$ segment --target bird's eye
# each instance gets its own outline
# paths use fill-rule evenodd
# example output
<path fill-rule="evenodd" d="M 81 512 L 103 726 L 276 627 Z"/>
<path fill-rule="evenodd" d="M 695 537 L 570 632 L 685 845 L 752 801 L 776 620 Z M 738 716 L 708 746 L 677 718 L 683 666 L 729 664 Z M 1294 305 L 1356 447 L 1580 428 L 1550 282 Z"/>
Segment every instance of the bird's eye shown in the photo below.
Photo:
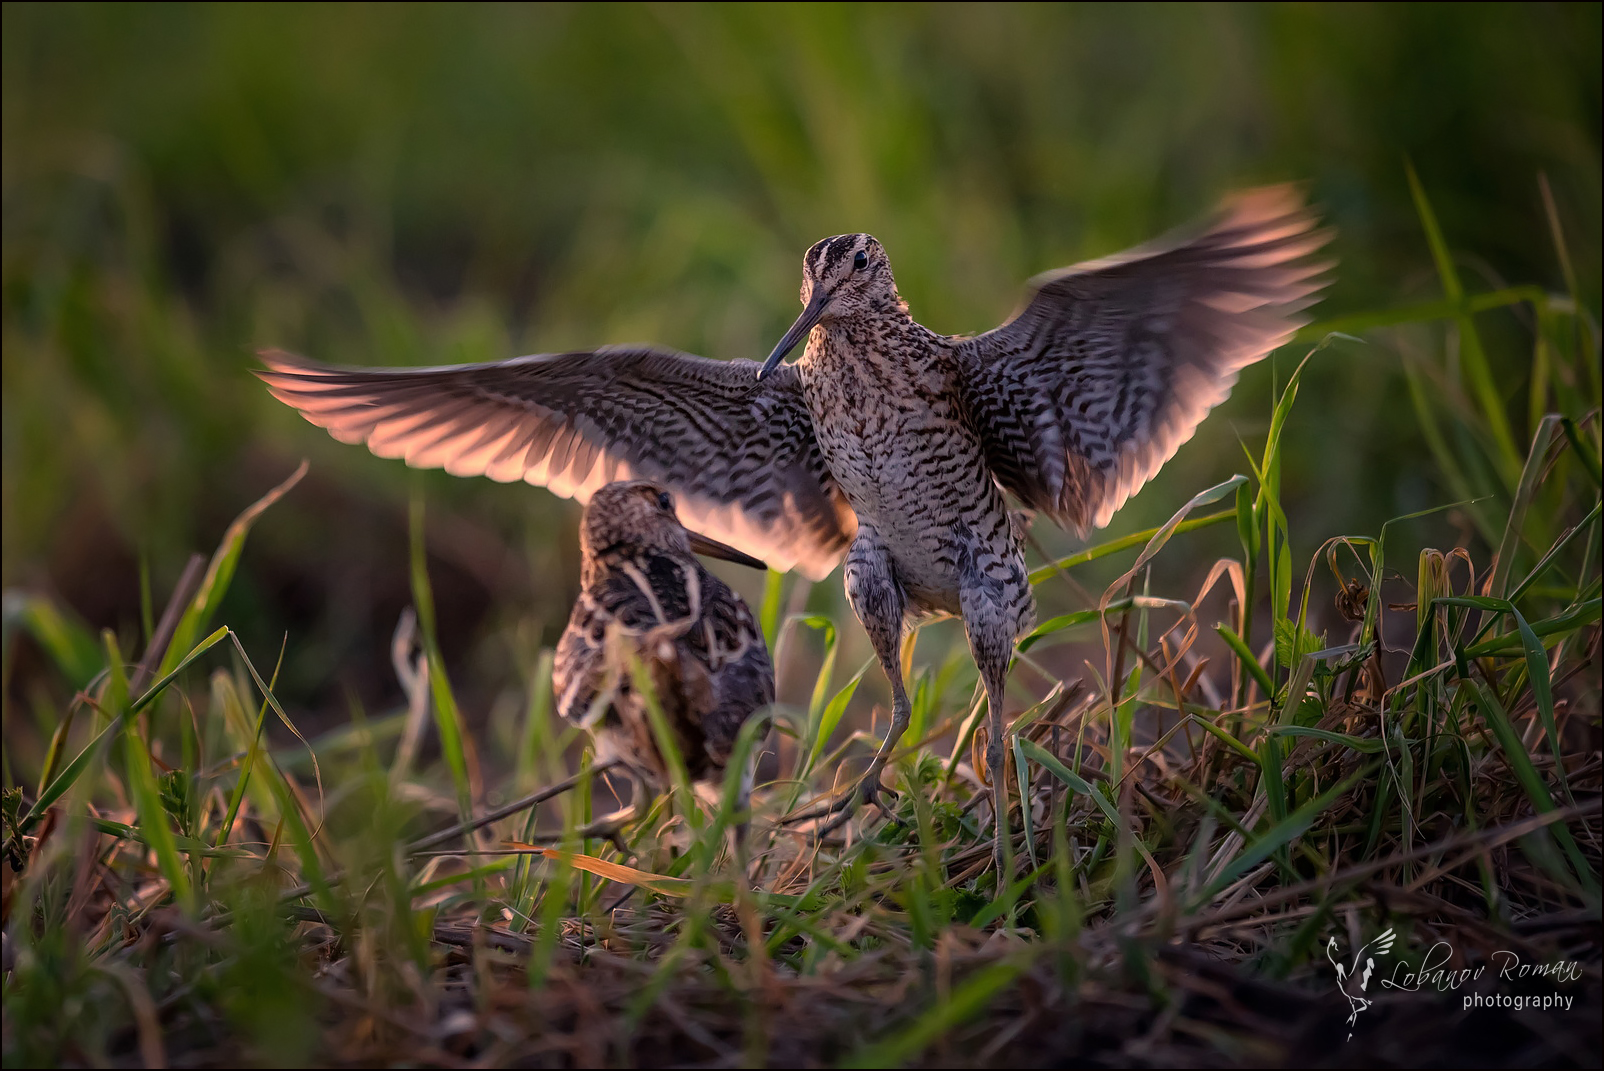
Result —
<path fill-rule="evenodd" d="M 659 508 L 666 512 L 672 512 L 673 508 L 673 500 L 671 495 L 666 490 L 658 493 L 657 500 Z"/>
<path fill-rule="evenodd" d="M 860 250 L 854 256 L 853 264 L 854 270 L 863 270 L 868 265 L 868 257 L 866 251 Z"/>

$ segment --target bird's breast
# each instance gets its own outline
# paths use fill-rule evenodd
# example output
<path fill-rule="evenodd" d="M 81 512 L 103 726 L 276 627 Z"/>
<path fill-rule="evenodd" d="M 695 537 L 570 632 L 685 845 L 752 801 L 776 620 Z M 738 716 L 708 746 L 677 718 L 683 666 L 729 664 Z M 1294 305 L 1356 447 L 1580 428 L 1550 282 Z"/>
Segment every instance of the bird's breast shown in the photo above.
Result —
<path fill-rule="evenodd" d="M 903 499 L 972 476 L 981 455 L 978 440 L 962 420 L 955 385 L 937 362 L 919 359 L 924 355 L 882 352 L 870 347 L 837 343 L 810 348 L 804 372 L 804 387 L 818 440 L 828 466 L 859 514 L 876 512 L 876 505 L 901 505 Z"/>
<path fill-rule="evenodd" d="M 804 389 L 825 463 L 862 523 L 870 525 L 890 546 L 906 583 L 927 593 L 934 606 L 948 600 L 936 596 L 956 591 L 961 555 L 955 547 L 955 532 L 971 533 L 967 539 L 1005 551 L 1014 544 L 1001 494 L 990 475 L 981 442 L 964 417 L 955 366 L 942 351 L 896 353 L 833 336 L 811 343 L 802 368 Z"/>

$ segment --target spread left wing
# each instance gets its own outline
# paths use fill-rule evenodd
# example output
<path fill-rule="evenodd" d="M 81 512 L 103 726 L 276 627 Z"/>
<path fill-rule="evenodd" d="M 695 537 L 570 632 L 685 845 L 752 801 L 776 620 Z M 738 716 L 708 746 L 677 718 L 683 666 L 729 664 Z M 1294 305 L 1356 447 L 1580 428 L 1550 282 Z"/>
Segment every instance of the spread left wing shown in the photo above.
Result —
<path fill-rule="evenodd" d="M 1240 370 L 1285 343 L 1306 320 L 1301 312 L 1315 301 L 1327 266 L 1310 258 L 1329 238 L 1293 186 L 1248 191 L 1230 200 L 1203 231 L 1038 277 L 1029 303 L 1012 321 L 986 334 L 957 342 L 967 403 L 997 480 L 1027 504 L 1080 531 L 1106 525 L 1116 511 L 1188 440 L 1209 410 L 1226 398 Z"/>
<path fill-rule="evenodd" d="M 825 577 L 839 561 L 856 530 L 856 518 L 825 465 L 794 369 L 782 367 L 759 383 L 754 361 L 718 361 L 654 348 L 610 348 L 594 351 L 528 356 L 494 363 L 425 368 L 335 368 L 272 350 L 259 355 L 268 368 L 257 372 L 277 397 L 345 443 L 364 443 L 380 457 L 403 458 L 409 465 L 506 481 L 521 480 L 582 501 L 609 481 L 633 478 L 653 479 L 676 493 L 680 518 L 687 526 L 787 570 L 795 567 L 814 580 Z"/>

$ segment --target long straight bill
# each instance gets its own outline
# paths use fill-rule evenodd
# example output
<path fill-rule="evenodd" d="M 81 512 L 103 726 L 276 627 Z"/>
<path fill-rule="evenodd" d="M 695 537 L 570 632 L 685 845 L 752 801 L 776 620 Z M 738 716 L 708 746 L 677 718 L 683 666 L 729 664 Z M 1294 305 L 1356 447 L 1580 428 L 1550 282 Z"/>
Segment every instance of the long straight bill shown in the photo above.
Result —
<path fill-rule="evenodd" d="M 690 545 L 693 552 L 704 556 L 732 562 L 760 570 L 767 569 L 766 563 L 760 559 L 713 539 L 695 532 L 689 532 Z"/>
<path fill-rule="evenodd" d="M 760 380 L 771 372 L 808 334 L 821 318 L 828 304 L 830 295 L 817 289 L 799 317 L 788 330 L 757 373 Z"/>

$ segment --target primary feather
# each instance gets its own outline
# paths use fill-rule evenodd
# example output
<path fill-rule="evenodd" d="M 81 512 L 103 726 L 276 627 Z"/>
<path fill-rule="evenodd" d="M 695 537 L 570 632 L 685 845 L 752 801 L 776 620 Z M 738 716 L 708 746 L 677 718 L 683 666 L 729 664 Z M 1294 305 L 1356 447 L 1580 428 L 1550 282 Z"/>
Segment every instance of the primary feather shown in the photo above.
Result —
<path fill-rule="evenodd" d="M 757 382 L 752 361 L 722 362 L 653 348 L 614 348 L 445 367 L 367 369 L 330 367 L 274 350 L 260 354 L 268 369 L 258 372 L 274 395 L 343 442 L 365 444 L 377 455 L 462 475 L 483 475 L 502 482 L 522 480 L 584 502 L 601 486 L 619 479 L 653 479 L 676 491 L 685 524 L 784 569 L 821 579 L 839 562 L 855 529 L 855 520 L 822 461 L 794 371 Z"/>
<path fill-rule="evenodd" d="M 1080 532 L 1103 525 L 1188 440 L 1209 410 L 1226 398 L 1240 371 L 1287 341 L 1306 320 L 1302 313 L 1315 300 L 1326 265 L 1309 257 L 1328 240 L 1292 186 L 1246 192 L 1228 202 L 1210 226 L 1101 260 L 1086 263 L 1034 279 L 1032 297 L 1020 314 L 999 328 L 959 344 L 967 397 L 995 477 L 1021 500 Z"/>

